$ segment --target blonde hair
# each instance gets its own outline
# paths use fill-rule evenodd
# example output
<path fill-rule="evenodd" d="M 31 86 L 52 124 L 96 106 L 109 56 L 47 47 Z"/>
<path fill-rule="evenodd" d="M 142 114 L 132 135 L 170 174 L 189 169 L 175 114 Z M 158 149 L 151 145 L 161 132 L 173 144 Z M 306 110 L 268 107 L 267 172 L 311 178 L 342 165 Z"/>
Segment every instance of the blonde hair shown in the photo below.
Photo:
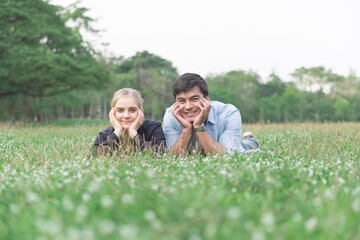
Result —
<path fill-rule="evenodd" d="M 111 103 L 111 107 L 113 107 L 117 104 L 116 103 L 118 100 L 119 99 L 126 96 L 131 96 L 135 98 L 137 103 L 138 103 L 139 108 L 143 108 L 143 99 L 141 95 L 141 92 L 137 90 L 130 88 L 123 88 L 114 93 Z"/>

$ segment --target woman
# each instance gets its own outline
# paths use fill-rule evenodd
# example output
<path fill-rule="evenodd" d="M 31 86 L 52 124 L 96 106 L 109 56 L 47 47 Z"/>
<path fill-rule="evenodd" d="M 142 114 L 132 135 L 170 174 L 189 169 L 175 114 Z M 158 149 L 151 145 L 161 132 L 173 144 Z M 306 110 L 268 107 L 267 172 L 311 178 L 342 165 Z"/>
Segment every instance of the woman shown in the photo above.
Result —
<path fill-rule="evenodd" d="M 166 149 L 166 143 L 164 134 L 160 122 L 149 120 L 144 120 L 143 108 L 142 107 L 143 99 L 139 91 L 129 88 L 123 88 L 114 93 L 111 105 L 111 109 L 109 116 L 111 126 L 100 132 L 94 143 L 98 153 L 99 152 L 118 149 L 121 150 L 130 151 L 138 149 L 148 149 L 153 150 L 158 153 L 164 152 Z"/>

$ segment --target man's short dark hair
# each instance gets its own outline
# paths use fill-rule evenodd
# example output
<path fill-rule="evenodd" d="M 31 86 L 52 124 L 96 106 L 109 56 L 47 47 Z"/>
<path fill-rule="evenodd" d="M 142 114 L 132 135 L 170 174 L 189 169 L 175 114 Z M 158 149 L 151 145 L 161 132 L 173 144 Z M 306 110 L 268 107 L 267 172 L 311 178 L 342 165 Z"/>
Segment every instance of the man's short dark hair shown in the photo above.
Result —
<path fill-rule="evenodd" d="M 186 92 L 193 88 L 193 87 L 197 86 L 201 89 L 200 90 L 204 97 L 210 96 L 209 95 L 209 93 L 208 86 L 205 80 L 199 75 L 195 73 L 185 73 L 177 78 L 172 87 L 174 97 L 181 92 Z"/>

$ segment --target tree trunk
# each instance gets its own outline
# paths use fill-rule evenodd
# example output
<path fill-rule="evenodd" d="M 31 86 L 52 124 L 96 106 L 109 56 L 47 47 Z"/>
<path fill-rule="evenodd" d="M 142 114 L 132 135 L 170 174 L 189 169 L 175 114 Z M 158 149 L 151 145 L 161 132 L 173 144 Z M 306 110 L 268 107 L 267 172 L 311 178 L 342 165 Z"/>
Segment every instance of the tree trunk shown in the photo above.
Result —
<path fill-rule="evenodd" d="M 103 106 L 103 118 L 105 121 L 108 117 L 107 108 L 107 103 L 106 96 L 104 97 Z"/>
<path fill-rule="evenodd" d="M 24 124 L 26 123 L 27 107 L 28 105 L 27 100 L 25 95 L 22 95 L 23 101 L 23 120 Z"/>

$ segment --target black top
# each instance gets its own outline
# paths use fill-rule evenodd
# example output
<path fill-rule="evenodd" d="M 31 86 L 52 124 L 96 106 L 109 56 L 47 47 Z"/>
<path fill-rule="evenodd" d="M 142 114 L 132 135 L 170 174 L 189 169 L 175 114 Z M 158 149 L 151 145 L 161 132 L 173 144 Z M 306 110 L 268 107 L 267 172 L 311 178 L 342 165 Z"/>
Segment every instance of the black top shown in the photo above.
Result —
<path fill-rule="evenodd" d="M 137 132 L 138 134 L 139 140 L 137 143 L 134 139 L 134 146 L 140 147 L 140 149 L 143 149 L 151 147 L 155 147 L 155 151 L 159 153 L 166 150 L 166 143 L 164 133 L 160 122 L 149 120 L 144 120 L 143 124 L 140 127 Z M 100 145 L 109 147 L 113 150 L 117 148 L 119 145 L 120 140 L 114 132 L 114 128 L 111 126 L 104 130 L 99 133 L 94 143 L 95 147 L 99 147 Z"/>

